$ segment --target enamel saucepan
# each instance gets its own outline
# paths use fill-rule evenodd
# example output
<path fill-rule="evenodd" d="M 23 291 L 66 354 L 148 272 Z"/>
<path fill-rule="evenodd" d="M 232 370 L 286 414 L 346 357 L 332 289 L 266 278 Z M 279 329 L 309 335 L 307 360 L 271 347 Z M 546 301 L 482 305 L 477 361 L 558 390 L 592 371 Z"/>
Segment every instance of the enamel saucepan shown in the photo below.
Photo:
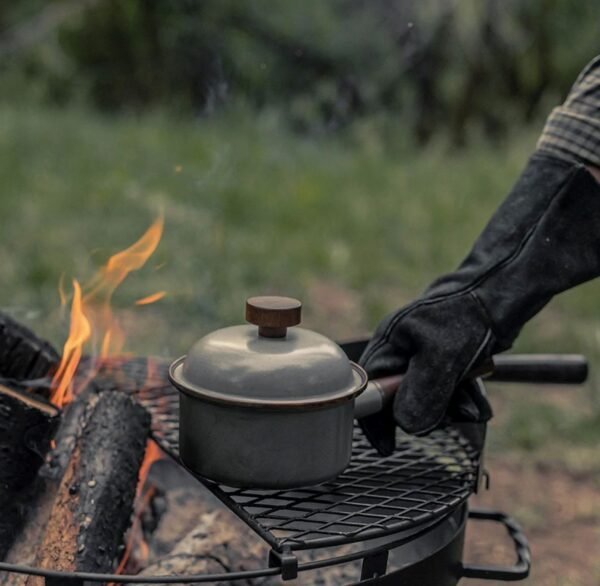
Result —
<path fill-rule="evenodd" d="M 174 361 L 169 370 L 169 379 L 180 392 L 180 433 L 179 448 L 182 461 L 194 473 L 214 481 L 233 486 L 265 488 L 291 488 L 321 483 L 334 478 L 346 468 L 351 456 L 354 419 L 378 412 L 391 399 L 401 377 L 392 377 L 369 382 L 363 369 L 349 360 L 339 346 L 321 334 L 298 327 L 301 316 L 301 302 L 285 297 L 253 297 L 246 301 L 246 319 L 251 325 L 239 325 L 218 330 L 201 338 L 186 355 Z M 587 369 L 585 358 L 577 356 L 498 356 L 485 370 L 499 380 L 572 383 L 585 381 Z"/>

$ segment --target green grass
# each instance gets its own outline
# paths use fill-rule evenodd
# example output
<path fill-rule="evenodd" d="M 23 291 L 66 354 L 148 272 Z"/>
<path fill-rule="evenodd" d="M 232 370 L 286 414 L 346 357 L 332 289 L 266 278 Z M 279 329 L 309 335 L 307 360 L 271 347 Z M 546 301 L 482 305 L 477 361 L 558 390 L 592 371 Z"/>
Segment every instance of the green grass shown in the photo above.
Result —
<path fill-rule="evenodd" d="M 524 130 L 499 149 L 476 141 L 468 151 L 452 152 L 442 143 L 420 150 L 406 142 L 400 121 L 365 121 L 340 137 L 303 137 L 289 133 L 275 113 L 249 113 L 240 107 L 211 119 L 177 119 L 159 114 L 142 117 L 105 118 L 83 110 L 52 110 L 33 106 L 0 104 L 0 305 L 60 345 L 65 335 L 65 320 L 58 308 L 57 284 L 62 274 L 85 281 L 111 254 L 135 241 L 161 209 L 165 215 L 165 235 L 155 256 L 141 272 L 131 275 L 114 299 L 130 332 L 129 351 L 173 356 L 185 352 L 194 339 L 213 328 L 241 321 L 244 297 L 265 292 L 288 294 L 304 299 L 306 324 L 334 337 L 367 333 L 386 312 L 412 299 L 433 277 L 456 266 L 513 182 L 535 144 L 537 129 Z M 531 351 L 582 351 L 598 356 L 600 311 L 598 284 L 592 283 L 560 297 L 526 328 L 516 349 Z M 561 413 L 543 417 L 542 430 L 515 441 L 515 446 L 529 448 L 551 433 Z M 134 299 L 165 288 L 169 295 L 156 305 L 132 309 Z M 598 401 L 593 384 L 581 400 L 593 410 Z M 521 421 L 509 421 L 510 431 L 527 427 Z"/>

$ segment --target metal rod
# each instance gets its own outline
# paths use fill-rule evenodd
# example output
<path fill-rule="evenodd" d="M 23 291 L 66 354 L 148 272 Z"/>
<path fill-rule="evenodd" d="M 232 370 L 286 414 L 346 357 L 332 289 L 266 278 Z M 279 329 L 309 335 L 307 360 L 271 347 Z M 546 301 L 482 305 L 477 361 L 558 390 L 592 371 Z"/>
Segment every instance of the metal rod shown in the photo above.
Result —
<path fill-rule="evenodd" d="M 75 580 L 95 582 L 108 582 L 136 584 L 161 584 L 200 583 L 241 580 L 281 575 L 281 568 L 265 568 L 257 570 L 198 575 L 199 574 L 172 576 L 174 575 L 150 576 L 106 574 L 97 574 L 89 572 L 76 572 L 70 573 L 0 562 L 0 571 L 40 576 L 55 580 L 54 584 L 72 584 L 67 580 Z M 305 572 L 336 565 L 344 564 L 399 547 L 422 536 L 445 522 L 454 512 L 444 515 L 432 525 L 428 525 L 418 532 L 378 546 L 352 553 L 305 563 L 298 565 L 298 572 Z M 463 512 L 463 523 L 466 518 L 466 506 Z"/>

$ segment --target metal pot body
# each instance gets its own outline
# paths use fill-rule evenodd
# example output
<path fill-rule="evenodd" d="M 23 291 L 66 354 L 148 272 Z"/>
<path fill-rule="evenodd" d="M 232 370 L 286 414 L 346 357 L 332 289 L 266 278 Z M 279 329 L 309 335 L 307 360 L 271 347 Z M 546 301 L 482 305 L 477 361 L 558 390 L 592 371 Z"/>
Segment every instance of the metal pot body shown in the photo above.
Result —
<path fill-rule="evenodd" d="M 199 397 L 181 392 L 180 397 L 180 428 L 179 448 L 182 461 L 195 474 L 226 485 L 269 489 L 283 489 L 317 484 L 333 479 L 347 467 L 351 456 L 354 400 L 328 405 L 321 405 L 312 409 L 294 407 L 273 409 L 249 406 L 229 405 L 206 401 Z"/>

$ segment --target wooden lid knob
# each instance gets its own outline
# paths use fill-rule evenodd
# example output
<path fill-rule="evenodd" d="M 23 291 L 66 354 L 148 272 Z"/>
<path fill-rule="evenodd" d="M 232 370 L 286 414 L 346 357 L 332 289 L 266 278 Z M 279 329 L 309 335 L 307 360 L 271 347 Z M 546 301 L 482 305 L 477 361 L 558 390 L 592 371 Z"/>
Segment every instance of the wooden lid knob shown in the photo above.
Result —
<path fill-rule="evenodd" d="M 294 298 L 275 296 L 260 296 L 247 299 L 246 304 L 246 320 L 250 323 L 259 326 L 259 335 L 272 338 L 285 337 L 287 328 L 300 324 L 301 318 L 301 311 L 302 305 L 300 301 Z"/>

